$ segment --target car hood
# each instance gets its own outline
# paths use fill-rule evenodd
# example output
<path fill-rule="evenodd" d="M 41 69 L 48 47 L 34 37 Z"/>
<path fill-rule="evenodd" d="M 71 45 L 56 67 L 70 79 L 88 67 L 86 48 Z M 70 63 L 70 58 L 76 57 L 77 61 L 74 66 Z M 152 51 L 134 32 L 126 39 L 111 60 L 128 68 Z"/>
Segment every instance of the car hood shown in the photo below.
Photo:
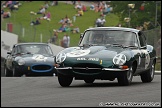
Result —
<path fill-rule="evenodd" d="M 71 67 L 72 67 L 78 64 L 85 64 L 83 63 L 97 65 L 102 65 L 102 67 L 112 67 L 114 65 L 113 62 L 113 58 L 118 54 L 124 54 L 126 57 L 126 61 L 129 61 L 133 56 L 133 52 L 128 48 L 119 47 L 109 46 L 92 46 L 88 47 L 73 47 L 67 48 L 61 51 L 56 57 L 56 62 L 60 64 L 62 59 L 64 66 Z"/>
<path fill-rule="evenodd" d="M 70 57 L 98 57 L 104 59 L 108 59 L 112 58 L 111 59 L 116 55 L 120 53 L 130 53 L 130 49 L 128 48 L 117 47 L 111 46 L 108 47 L 104 46 L 92 46 L 88 48 L 80 47 L 75 47 L 67 48 L 61 52 L 67 53 L 66 54 L 67 58 Z"/>
<path fill-rule="evenodd" d="M 23 54 L 25 55 L 20 55 L 15 58 L 15 61 L 17 61 L 21 59 L 25 60 L 27 63 L 54 63 L 54 57 L 53 56 L 49 56 L 40 54 Z"/>

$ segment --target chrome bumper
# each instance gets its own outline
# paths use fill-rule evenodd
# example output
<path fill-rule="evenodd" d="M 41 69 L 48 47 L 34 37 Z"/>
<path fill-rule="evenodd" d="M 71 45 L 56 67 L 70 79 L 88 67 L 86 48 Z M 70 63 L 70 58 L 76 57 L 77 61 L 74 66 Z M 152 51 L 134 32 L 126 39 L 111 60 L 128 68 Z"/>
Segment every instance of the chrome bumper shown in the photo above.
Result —
<path fill-rule="evenodd" d="M 70 69 L 68 70 L 72 69 L 76 69 L 87 70 L 96 69 L 97 70 L 101 70 L 114 71 L 125 71 L 129 70 L 129 68 L 127 69 L 119 69 L 105 68 L 100 69 L 102 68 L 87 68 L 89 67 L 85 68 L 76 67 L 74 68 L 70 67 L 66 67 L 58 68 L 60 67 L 55 67 L 55 69 L 61 70 Z"/>

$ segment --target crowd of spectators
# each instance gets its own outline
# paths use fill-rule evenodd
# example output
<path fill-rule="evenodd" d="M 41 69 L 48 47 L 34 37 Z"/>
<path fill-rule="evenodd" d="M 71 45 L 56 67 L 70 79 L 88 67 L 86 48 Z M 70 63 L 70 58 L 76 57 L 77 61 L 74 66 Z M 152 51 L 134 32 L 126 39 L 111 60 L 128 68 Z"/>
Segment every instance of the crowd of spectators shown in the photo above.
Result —
<path fill-rule="evenodd" d="M 11 12 L 15 11 L 13 10 L 18 10 L 19 8 L 19 6 L 23 5 L 18 1 L 1 1 L 1 18 L 10 18 L 11 16 Z M 6 10 L 6 11 L 5 12 L 5 10 Z"/>
<path fill-rule="evenodd" d="M 68 1 L 65 3 L 71 2 L 74 6 L 75 11 L 76 9 L 76 13 L 74 13 L 73 19 L 70 19 L 66 14 L 64 18 L 60 19 L 60 21 L 58 21 L 58 24 L 60 24 L 60 28 L 54 30 L 53 37 L 51 38 L 51 42 L 56 43 L 56 42 L 58 38 L 58 33 L 62 32 L 73 33 L 80 33 L 80 30 L 78 25 L 75 25 L 75 23 L 77 19 L 77 17 L 84 17 L 84 15 L 87 11 L 92 10 L 94 10 L 96 12 L 101 12 L 102 14 L 106 14 L 106 9 L 108 10 L 105 6 L 110 7 L 110 5 L 107 6 L 105 2 L 100 2 L 92 4 L 88 9 L 87 6 L 83 4 L 82 5 L 80 1 Z M 30 25 L 39 25 L 41 24 L 41 20 L 46 20 L 51 21 L 51 12 L 47 9 L 52 6 L 56 6 L 58 5 L 58 1 L 45 1 L 44 4 L 41 5 L 39 9 L 38 7 L 38 11 L 35 12 L 31 10 L 30 13 L 31 15 L 35 15 L 42 14 L 42 16 L 39 15 L 35 20 L 31 20 Z M 7 18 L 11 17 L 11 12 L 14 10 L 18 10 L 18 9 L 21 4 L 19 1 L 3 1 L 5 2 L 1 2 L 1 7 L 2 5 L 1 12 L 1 17 L 3 14 L 3 18 Z M 103 27 L 106 21 L 105 18 L 101 16 L 101 18 L 97 18 L 96 22 L 95 20 L 95 25 L 98 27 Z M 8 8 L 9 10 L 8 9 L 5 13 L 4 8 Z M 67 46 L 69 46 L 68 44 Z"/>

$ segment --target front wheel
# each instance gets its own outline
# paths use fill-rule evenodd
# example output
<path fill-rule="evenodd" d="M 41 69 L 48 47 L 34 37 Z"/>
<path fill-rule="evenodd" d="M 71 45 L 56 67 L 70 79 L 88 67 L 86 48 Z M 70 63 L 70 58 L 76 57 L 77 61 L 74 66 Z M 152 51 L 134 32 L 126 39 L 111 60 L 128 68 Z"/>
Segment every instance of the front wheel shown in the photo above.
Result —
<path fill-rule="evenodd" d="M 23 74 L 19 71 L 14 68 L 16 67 L 13 67 L 12 69 L 13 75 L 13 77 L 21 77 Z"/>
<path fill-rule="evenodd" d="M 140 75 L 141 77 L 142 82 L 145 82 L 143 83 L 147 82 L 151 82 L 153 80 L 155 72 L 155 62 L 153 62 L 152 65 L 151 65 L 149 70 L 148 70 L 144 73 L 143 73 Z"/>
<path fill-rule="evenodd" d="M 118 84 L 122 86 L 126 86 L 130 85 L 131 81 L 132 83 L 133 73 L 133 68 L 134 67 L 130 66 L 129 70 L 123 73 L 121 72 L 117 78 L 118 82 Z"/>
<path fill-rule="evenodd" d="M 12 77 L 13 75 L 12 71 L 9 70 L 9 68 L 8 70 L 6 66 L 4 66 L 4 73 L 6 77 Z"/>
<path fill-rule="evenodd" d="M 58 73 L 57 76 L 58 74 L 58 78 L 59 84 L 63 87 L 67 87 L 72 83 L 73 77 L 72 77 Z"/>

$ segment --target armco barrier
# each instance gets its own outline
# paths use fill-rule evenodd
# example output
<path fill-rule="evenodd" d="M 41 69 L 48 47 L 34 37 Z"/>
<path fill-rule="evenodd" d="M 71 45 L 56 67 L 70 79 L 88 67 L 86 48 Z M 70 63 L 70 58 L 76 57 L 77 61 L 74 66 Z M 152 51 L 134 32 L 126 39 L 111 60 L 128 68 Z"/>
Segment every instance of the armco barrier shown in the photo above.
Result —
<path fill-rule="evenodd" d="M 7 56 L 7 52 L 10 51 L 10 50 L 14 44 L 18 43 L 18 36 L 15 34 L 11 33 L 1 30 L 1 57 L 5 57 L 4 58 Z"/>

